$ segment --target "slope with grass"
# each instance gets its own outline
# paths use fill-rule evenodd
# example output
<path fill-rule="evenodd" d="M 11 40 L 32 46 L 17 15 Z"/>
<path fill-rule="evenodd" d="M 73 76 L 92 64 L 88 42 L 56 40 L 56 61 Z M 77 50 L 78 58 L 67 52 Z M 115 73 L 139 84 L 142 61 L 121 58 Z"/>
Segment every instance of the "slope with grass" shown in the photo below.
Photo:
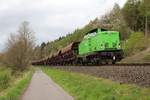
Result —
<path fill-rule="evenodd" d="M 150 47 L 148 48 L 147 49 L 137 53 L 134 55 L 127 57 L 120 62 L 123 63 L 150 63 Z"/>
<path fill-rule="evenodd" d="M 150 96 L 149 91 L 150 93 L 150 88 L 142 88 L 134 85 L 120 84 L 116 82 L 111 81 L 106 79 L 93 77 L 91 76 L 75 73 L 68 72 L 59 70 L 57 69 L 43 68 L 42 70 L 47 74 L 57 83 L 61 86 L 73 96 L 74 96 L 76 100 L 150 100 Z"/>
<path fill-rule="evenodd" d="M 11 69 L 3 68 L 1 68 L 0 71 L 0 89 L 1 87 L 0 92 L 0 100 L 19 100 L 23 92 L 27 86 L 30 81 L 32 77 L 32 75 L 34 71 L 34 69 L 31 69 L 24 72 L 20 73 L 16 76 L 17 75 L 12 75 L 11 73 Z"/>
<path fill-rule="evenodd" d="M 124 45 L 122 45 L 124 53 L 125 58 L 120 62 L 123 63 L 150 63 L 150 37 L 146 37 L 145 38 L 144 33 L 140 32 L 136 32 L 132 33 L 128 39 L 122 43 Z"/>

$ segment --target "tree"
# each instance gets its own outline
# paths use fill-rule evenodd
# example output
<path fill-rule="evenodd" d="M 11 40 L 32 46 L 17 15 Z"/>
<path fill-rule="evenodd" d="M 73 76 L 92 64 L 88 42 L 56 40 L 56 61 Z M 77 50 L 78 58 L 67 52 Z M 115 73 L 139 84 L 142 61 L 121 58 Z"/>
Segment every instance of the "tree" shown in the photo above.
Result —
<path fill-rule="evenodd" d="M 139 8 L 141 4 L 142 0 L 128 0 L 126 4 L 125 5 L 122 10 L 123 14 L 128 26 L 129 26 L 131 30 L 136 31 L 144 31 L 144 24 L 143 21 L 144 23 L 144 18 L 142 14 L 141 16 L 141 10 L 140 12 Z"/>
<path fill-rule="evenodd" d="M 141 15 L 144 16 L 145 20 L 144 23 L 145 21 L 145 36 L 149 35 L 148 34 L 148 27 L 149 29 L 148 25 L 150 25 L 148 22 L 149 19 L 150 21 L 149 17 L 150 19 L 150 0 L 142 0 L 140 7 L 139 7 Z"/>
<path fill-rule="evenodd" d="M 45 54 L 44 56 L 45 52 L 44 48 L 46 47 L 46 43 L 44 41 L 41 45 L 41 50 L 40 55 L 41 53 L 40 57 L 41 56 L 40 58 L 44 58 Z"/>
<path fill-rule="evenodd" d="M 128 27 L 126 22 L 123 16 L 119 5 L 117 4 L 115 4 L 111 12 L 108 13 L 103 16 L 102 17 L 100 21 L 101 26 L 105 26 L 109 27 L 109 30 L 113 30 L 118 31 L 121 33 L 121 39 L 123 39 L 123 40 L 127 38 L 130 32 L 130 31 L 129 27 Z"/>
<path fill-rule="evenodd" d="M 130 31 L 129 27 L 128 27 L 126 22 L 122 14 L 120 6 L 117 4 L 115 4 L 112 11 L 111 10 L 110 17 L 110 21 L 111 19 L 110 23 L 112 26 L 112 30 L 118 30 L 121 34 L 121 39 L 123 39 L 123 40 L 127 38 L 129 35 Z"/>
<path fill-rule="evenodd" d="M 33 52 L 34 44 L 35 46 L 33 32 L 30 28 L 29 25 L 29 23 L 25 21 L 20 25 L 18 32 L 18 34 L 11 34 L 9 39 L 8 39 L 6 51 L 5 56 L 5 60 L 6 64 L 15 70 L 22 70 L 26 69 L 29 65 L 34 53 Z"/>

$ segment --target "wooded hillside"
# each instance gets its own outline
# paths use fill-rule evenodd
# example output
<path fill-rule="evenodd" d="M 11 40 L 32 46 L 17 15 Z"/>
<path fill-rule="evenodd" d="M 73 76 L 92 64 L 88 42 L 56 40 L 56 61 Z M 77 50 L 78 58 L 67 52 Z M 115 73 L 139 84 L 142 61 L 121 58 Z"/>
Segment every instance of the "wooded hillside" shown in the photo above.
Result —
<path fill-rule="evenodd" d="M 121 34 L 121 38 L 123 45 L 127 45 L 123 47 L 126 48 L 128 47 L 129 44 L 131 47 L 133 46 L 128 43 L 124 42 L 128 40 L 128 38 L 133 36 L 134 35 L 130 36 L 135 32 L 141 32 L 141 34 L 144 34 L 144 39 L 141 36 L 142 40 L 143 40 L 147 39 L 148 42 L 148 38 L 150 31 L 150 1 L 148 0 L 128 0 L 122 9 L 118 4 L 115 4 L 112 10 L 104 15 L 100 17 L 99 16 L 94 20 L 90 21 L 89 24 L 85 25 L 83 28 L 77 29 L 73 32 L 64 37 L 60 37 L 59 39 L 45 43 L 43 42 L 39 47 L 38 45 L 35 49 L 35 55 L 34 59 L 40 59 L 51 55 L 55 53 L 70 43 L 76 41 L 81 41 L 87 31 L 91 30 L 91 29 L 96 27 L 103 28 L 110 30 L 112 30 L 119 31 Z M 150 45 L 147 45 L 144 49 L 145 49 Z M 132 43 L 132 39 L 130 39 Z M 127 54 L 127 56 L 129 55 L 131 54 Z M 139 36 L 138 38 L 140 38 Z M 136 45 L 138 45 L 137 43 Z M 125 49 L 127 50 L 129 49 Z"/>

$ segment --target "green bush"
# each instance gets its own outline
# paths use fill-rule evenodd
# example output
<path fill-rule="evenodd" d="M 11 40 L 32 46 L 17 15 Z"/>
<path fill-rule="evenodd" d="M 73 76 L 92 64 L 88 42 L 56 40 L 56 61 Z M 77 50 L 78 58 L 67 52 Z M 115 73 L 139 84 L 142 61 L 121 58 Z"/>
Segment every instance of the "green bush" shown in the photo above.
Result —
<path fill-rule="evenodd" d="M 23 75 L 18 79 L 14 79 L 18 81 L 14 82 L 16 83 L 12 85 L 12 84 L 8 87 L 10 88 L 5 89 L 5 91 L 2 91 L 4 92 L 0 94 L 0 100 L 20 100 L 20 98 L 23 92 L 29 83 L 31 79 L 34 72 L 34 70 L 30 70 L 28 71 L 23 73 Z"/>
<path fill-rule="evenodd" d="M 148 37 L 147 39 L 144 35 L 144 33 L 140 32 L 134 32 L 136 33 L 132 33 L 129 38 L 130 39 L 126 40 L 124 48 L 124 51 L 127 56 L 135 54 L 138 52 L 143 50 L 147 48 L 148 46 Z"/>
<path fill-rule="evenodd" d="M 0 69 L 0 93 L 1 91 L 1 90 L 5 89 L 9 86 L 11 82 L 10 82 L 12 77 L 11 76 L 11 72 L 8 68 L 7 70 L 5 69 Z"/>

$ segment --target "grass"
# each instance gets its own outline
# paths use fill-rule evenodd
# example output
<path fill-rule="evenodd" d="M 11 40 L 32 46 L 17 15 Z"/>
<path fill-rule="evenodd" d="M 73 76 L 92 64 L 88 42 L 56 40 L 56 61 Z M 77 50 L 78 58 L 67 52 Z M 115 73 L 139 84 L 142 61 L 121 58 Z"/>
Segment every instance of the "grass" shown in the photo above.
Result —
<path fill-rule="evenodd" d="M 43 68 L 42 70 L 47 74 L 57 83 L 67 91 L 74 97 L 75 97 L 75 100 L 150 100 L 150 89 L 148 88 L 142 88 L 134 85 L 120 84 L 116 82 L 111 81 L 106 79 L 93 77 L 93 76 L 84 75 L 82 74 L 69 72 L 63 71 L 57 69 Z"/>
<path fill-rule="evenodd" d="M 145 61 L 149 61 L 150 63 L 150 54 L 146 55 L 143 59 Z"/>
<path fill-rule="evenodd" d="M 5 89 L 10 85 L 12 76 L 11 75 L 11 70 L 9 69 L 4 68 L 0 68 L 0 92 L 4 89 Z"/>
<path fill-rule="evenodd" d="M 14 79 L 16 78 L 12 77 L 15 81 L 10 81 L 14 83 L 10 84 L 8 85 L 10 86 L 6 86 L 8 87 L 4 89 L 4 87 L 2 92 L 0 92 L 0 100 L 19 100 L 22 94 L 29 83 L 32 77 L 32 75 L 34 71 L 33 69 L 31 70 L 30 70 L 23 72 L 23 75 L 22 73 L 21 77 Z"/>

